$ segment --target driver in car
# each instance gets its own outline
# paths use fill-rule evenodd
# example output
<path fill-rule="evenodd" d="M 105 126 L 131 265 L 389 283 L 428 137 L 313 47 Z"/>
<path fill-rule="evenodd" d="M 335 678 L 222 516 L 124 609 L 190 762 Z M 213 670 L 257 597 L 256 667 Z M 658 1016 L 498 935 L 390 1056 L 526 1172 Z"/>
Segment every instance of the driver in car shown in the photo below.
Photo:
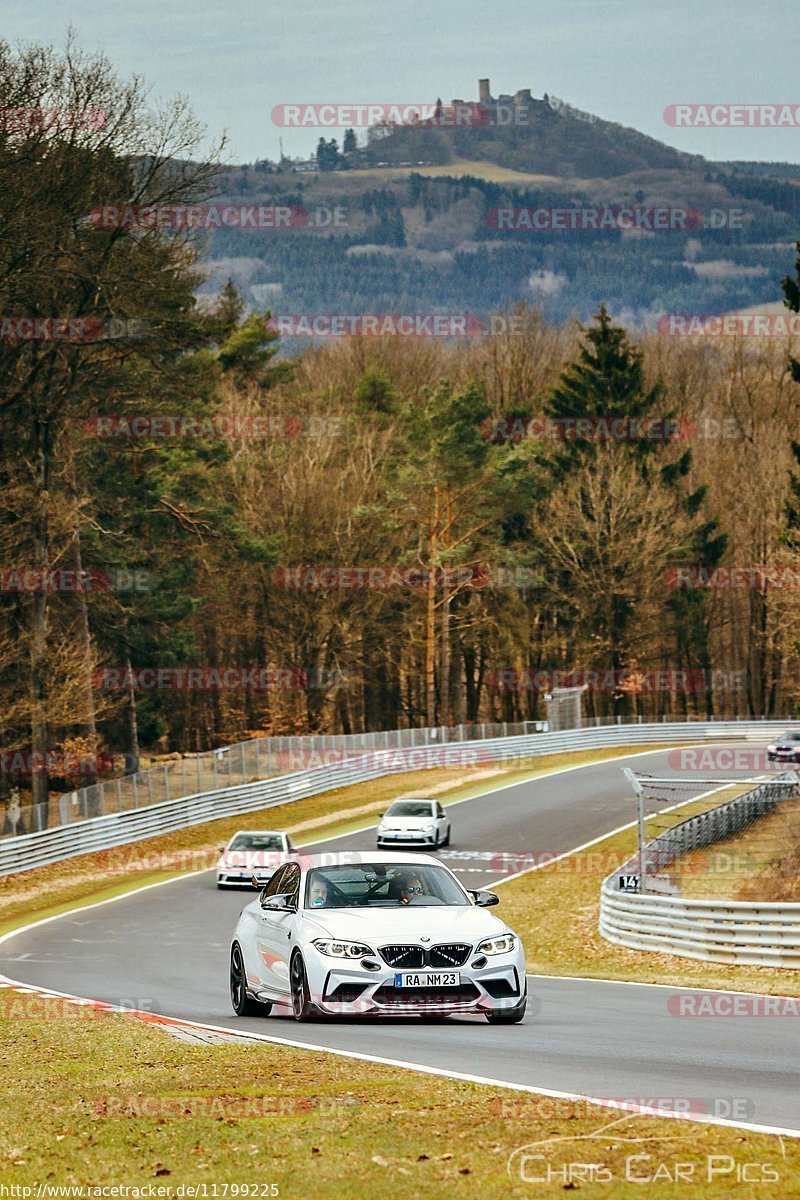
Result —
<path fill-rule="evenodd" d="M 404 904 L 409 904 L 415 897 L 423 894 L 424 890 L 422 883 L 418 877 L 411 875 L 404 880 L 400 886 L 400 902 Z"/>
<path fill-rule="evenodd" d="M 325 907 L 329 903 L 330 895 L 330 886 L 328 881 L 322 876 L 316 876 L 311 885 L 309 897 L 309 903 L 311 907 Z"/>

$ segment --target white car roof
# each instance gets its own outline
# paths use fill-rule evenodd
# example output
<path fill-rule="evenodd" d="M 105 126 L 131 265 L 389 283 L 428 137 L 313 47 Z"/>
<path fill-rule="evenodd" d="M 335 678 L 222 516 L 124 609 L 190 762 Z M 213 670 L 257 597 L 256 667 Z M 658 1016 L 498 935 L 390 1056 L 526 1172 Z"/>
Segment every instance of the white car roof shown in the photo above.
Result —
<path fill-rule="evenodd" d="M 242 829 L 233 834 L 229 840 L 234 838 L 243 834 L 262 837 L 264 836 L 275 837 L 284 837 L 288 836 L 285 831 L 273 830 L 249 829 Z"/>

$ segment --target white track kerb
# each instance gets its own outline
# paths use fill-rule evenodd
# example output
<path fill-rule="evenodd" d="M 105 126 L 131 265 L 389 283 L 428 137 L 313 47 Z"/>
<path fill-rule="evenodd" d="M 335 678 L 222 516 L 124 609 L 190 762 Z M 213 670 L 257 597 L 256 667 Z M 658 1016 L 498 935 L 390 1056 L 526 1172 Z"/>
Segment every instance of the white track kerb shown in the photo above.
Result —
<path fill-rule="evenodd" d="M 147 1011 L 134 1010 L 94 999 L 30 985 L 6 976 L 0 976 L 0 987 L 12 989 L 21 994 L 64 1001 L 82 1006 L 91 1005 L 105 1011 L 124 1014 L 166 1031 L 203 1031 L 244 1042 L 273 1044 L 393 1067 L 429 1075 L 485 1085 L 514 1092 L 592 1104 L 617 1112 L 736 1128 L 799 1139 L 800 1130 L 691 1113 L 681 1113 L 629 1102 L 622 1103 L 589 1094 L 563 1091 L 435 1067 L 431 1065 L 309 1043 L 291 1038 L 251 1032 L 240 1028 L 195 1021 Z M 64 912 L 39 919 L 0 936 L 0 945 L 35 928 L 73 915 L 109 904 L 122 902 L 147 890 L 176 883 L 204 872 L 195 871 L 144 885 L 110 898 L 85 904 L 78 904 Z M 631 828 L 635 821 L 606 833 L 551 860 L 556 861 L 601 842 L 615 833 Z M 587 770 L 598 764 L 584 764 L 546 771 L 535 777 L 539 779 L 574 771 Z M 665 987 L 657 984 L 628 984 L 624 981 L 591 979 L 591 983 L 612 986 Z M 548 865 L 541 863 L 504 878 L 489 886 L 495 887 Z M 607 758 L 604 763 L 634 758 L 647 751 Z M 518 782 L 487 789 L 487 793 L 518 786 Z M 754 994 L 725 992 L 713 993 L 711 989 L 680 989 L 688 991 L 702 990 L 704 994 Z M 542 976 L 542 978 L 574 979 L 576 983 L 584 982 L 580 977 Z"/>

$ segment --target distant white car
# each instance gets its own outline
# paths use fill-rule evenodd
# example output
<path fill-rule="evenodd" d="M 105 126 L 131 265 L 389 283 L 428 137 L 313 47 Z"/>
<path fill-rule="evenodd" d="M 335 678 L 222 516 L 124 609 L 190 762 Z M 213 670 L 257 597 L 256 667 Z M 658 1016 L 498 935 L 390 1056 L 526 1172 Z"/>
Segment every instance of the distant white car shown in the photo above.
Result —
<path fill-rule="evenodd" d="M 268 1015 L 275 1004 L 289 1009 L 297 1020 L 304 1021 L 319 1015 L 421 1015 L 440 1018 L 459 1013 L 484 1014 L 490 1023 L 512 1024 L 522 1020 L 526 1006 L 525 955 L 519 936 L 486 909 L 500 901 L 489 891 L 468 892 L 447 866 L 432 856 L 395 853 L 344 852 L 331 864 L 331 853 L 308 855 L 280 867 L 261 896 L 243 909 L 231 943 L 230 986 L 233 1009 L 239 1015 Z"/>
<path fill-rule="evenodd" d="M 381 817 L 377 829 L 377 848 L 392 846 L 421 845 L 433 848 L 450 845 L 451 823 L 438 801 L 427 798 L 396 799 Z"/>
<path fill-rule="evenodd" d="M 217 864 L 217 888 L 252 886 L 254 876 L 262 887 L 270 881 L 278 867 L 297 852 L 288 834 L 281 831 L 265 831 L 243 830 L 237 832 L 226 846 L 220 848 L 221 856 Z"/>

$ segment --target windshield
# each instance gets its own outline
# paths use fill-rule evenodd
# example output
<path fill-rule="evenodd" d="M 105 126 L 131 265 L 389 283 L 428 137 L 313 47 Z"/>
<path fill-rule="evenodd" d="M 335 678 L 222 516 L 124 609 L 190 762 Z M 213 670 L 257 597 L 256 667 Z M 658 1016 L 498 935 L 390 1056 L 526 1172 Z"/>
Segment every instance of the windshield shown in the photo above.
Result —
<path fill-rule="evenodd" d="M 282 835 L 275 833 L 241 833 L 236 835 L 229 846 L 229 850 L 275 851 L 283 850 Z"/>
<path fill-rule="evenodd" d="M 796 731 L 790 731 L 783 734 L 779 739 L 779 741 L 800 741 L 800 732 Z"/>
<path fill-rule="evenodd" d="M 467 894 L 444 868 L 431 865 L 367 863 L 351 866 L 334 866 L 311 870 L 307 877 L 305 906 L 311 908 L 384 907 L 398 908 L 406 905 L 425 906 L 465 906 L 471 903 Z"/>
<path fill-rule="evenodd" d="M 430 818 L 432 814 L 432 805 L 430 801 L 422 800 L 412 800 L 408 801 L 397 801 L 392 804 L 387 811 L 387 816 L 396 817 L 426 817 Z"/>

